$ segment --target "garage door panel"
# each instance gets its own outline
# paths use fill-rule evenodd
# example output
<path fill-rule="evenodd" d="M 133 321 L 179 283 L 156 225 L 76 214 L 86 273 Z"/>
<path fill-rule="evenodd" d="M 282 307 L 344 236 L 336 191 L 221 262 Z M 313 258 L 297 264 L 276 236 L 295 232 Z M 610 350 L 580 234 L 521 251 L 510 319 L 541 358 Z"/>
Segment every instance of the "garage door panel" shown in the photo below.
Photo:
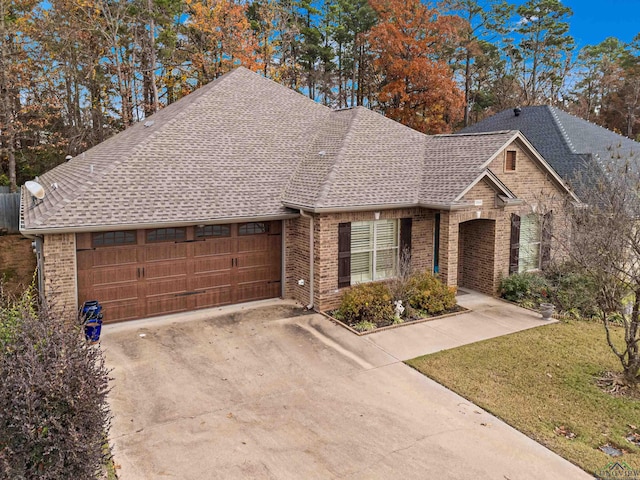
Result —
<path fill-rule="evenodd" d="M 184 293 L 188 291 L 188 279 L 186 275 L 185 276 L 159 280 L 155 280 L 152 282 L 146 282 L 146 297 L 155 297 L 163 295 L 172 294 Z"/>
<path fill-rule="evenodd" d="M 226 305 L 233 303 L 232 294 L 230 286 L 210 289 L 200 294 L 194 295 L 195 304 L 194 308 L 202 308 Z"/>
<path fill-rule="evenodd" d="M 126 301 L 132 301 L 138 298 L 140 293 L 140 287 L 135 284 L 124 284 L 120 285 L 109 285 L 98 287 L 94 287 L 86 291 L 85 295 L 86 299 L 83 301 L 90 300 L 97 300 L 102 304 L 103 302 Z"/>
<path fill-rule="evenodd" d="M 145 246 L 145 262 L 149 262 L 160 261 L 164 262 L 168 260 L 185 260 L 187 257 L 187 252 L 188 244 L 184 243 L 159 243 L 157 244 L 149 244 Z"/>
<path fill-rule="evenodd" d="M 104 323 L 111 323 L 115 321 L 131 320 L 139 318 L 144 314 L 140 312 L 138 301 L 138 298 L 128 301 L 102 302 L 103 310 L 102 309 Z"/>
<path fill-rule="evenodd" d="M 184 261 L 171 262 L 146 264 L 144 266 L 144 278 L 147 280 L 164 279 L 174 277 L 186 276 L 188 273 L 188 264 Z"/>
<path fill-rule="evenodd" d="M 269 247 L 271 243 L 268 235 L 262 234 L 264 235 L 243 236 L 238 238 L 238 246 L 237 250 L 239 254 L 254 252 L 265 252 L 269 251 Z M 279 236 L 276 238 L 280 238 Z"/>
<path fill-rule="evenodd" d="M 232 256 L 225 256 L 221 257 L 205 257 L 197 259 L 194 263 L 194 273 L 198 274 L 202 273 L 226 270 L 227 272 L 231 271 L 232 260 Z"/>
<path fill-rule="evenodd" d="M 248 282 L 250 283 L 240 284 L 237 287 L 237 291 L 236 302 L 243 302 L 276 297 L 280 295 L 280 282 Z"/>
<path fill-rule="evenodd" d="M 239 269 L 237 276 L 237 280 L 238 284 L 254 282 L 275 281 L 280 279 L 274 275 L 274 270 L 270 265 L 260 267 L 247 269 Z"/>
<path fill-rule="evenodd" d="M 158 297 L 147 298 L 147 315 L 150 316 L 181 312 L 188 310 L 188 296 L 160 296 Z"/>
<path fill-rule="evenodd" d="M 198 290 L 211 288 L 212 286 L 219 287 L 224 287 L 231 288 L 232 280 L 230 271 L 222 271 L 196 275 L 189 277 L 188 282 L 188 291 Z"/>
<path fill-rule="evenodd" d="M 94 267 L 110 266 L 114 266 L 130 264 L 135 264 L 138 262 L 137 253 L 137 247 L 113 247 L 110 249 L 94 249 L 81 251 L 77 252 L 78 269 L 86 269 Z"/>
<path fill-rule="evenodd" d="M 209 256 L 219 256 L 230 255 L 232 252 L 232 238 L 223 238 L 221 239 L 207 239 L 203 241 L 193 242 L 193 254 L 195 258 Z"/>
<path fill-rule="evenodd" d="M 117 284 L 126 283 L 133 286 L 138 280 L 138 270 L 136 266 L 120 266 L 118 267 L 105 267 L 85 272 L 79 276 L 79 281 L 84 283 L 88 282 L 95 287 Z"/>

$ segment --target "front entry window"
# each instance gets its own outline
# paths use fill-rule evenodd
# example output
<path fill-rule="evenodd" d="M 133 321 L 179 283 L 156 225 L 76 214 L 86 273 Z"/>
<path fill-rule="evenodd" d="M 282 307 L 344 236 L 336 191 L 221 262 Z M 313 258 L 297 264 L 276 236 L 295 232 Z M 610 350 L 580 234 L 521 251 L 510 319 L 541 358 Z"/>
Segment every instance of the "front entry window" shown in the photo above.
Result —
<path fill-rule="evenodd" d="M 398 220 L 381 220 L 379 221 L 357 222 L 351 223 L 351 284 L 381 280 L 393 277 L 397 268 L 399 239 Z"/>
<path fill-rule="evenodd" d="M 520 230 L 519 257 L 519 264 L 518 269 L 520 273 L 541 268 L 540 267 L 541 233 L 541 228 L 539 215 L 533 214 L 521 216 Z"/>

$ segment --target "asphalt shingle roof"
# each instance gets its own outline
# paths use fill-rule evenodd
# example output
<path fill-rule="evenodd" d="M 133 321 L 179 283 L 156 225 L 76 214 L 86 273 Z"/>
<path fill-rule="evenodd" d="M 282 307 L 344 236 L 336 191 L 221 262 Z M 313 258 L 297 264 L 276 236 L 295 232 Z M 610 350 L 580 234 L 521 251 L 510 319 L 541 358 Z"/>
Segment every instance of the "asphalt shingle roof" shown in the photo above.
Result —
<path fill-rule="evenodd" d="M 286 215 L 295 212 L 291 208 L 326 209 L 349 209 L 401 205 L 453 205 L 460 194 L 483 173 L 485 163 L 519 134 L 514 131 L 475 135 L 427 136 L 362 107 L 334 111 L 266 78 L 242 68 L 238 68 L 148 118 L 43 175 L 38 179 L 47 193 L 42 203 L 35 206 L 24 188 L 22 196 L 22 230 L 26 232 L 132 228 L 163 224 L 190 223 Z"/>
<path fill-rule="evenodd" d="M 521 108 L 520 116 L 515 116 L 512 109 L 505 110 L 464 129 L 459 133 L 486 132 L 507 129 L 521 131 L 530 142 L 552 167 L 569 183 L 574 182 L 582 174 L 588 174 L 588 168 L 595 166 L 590 162 L 595 161 L 597 166 L 603 170 L 611 160 L 618 160 L 618 154 L 623 158 L 628 158 L 632 154 L 640 154 L 640 143 L 572 115 L 552 106 L 530 106 Z"/>
<path fill-rule="evenodd" d="M 501 131 L 492 133 L 474 134 L 440 135 L 431 137 L 428 143 L 425 156 L 426 160 L 426 168 L 424 168 L 421 192 L 421 202 L 426 204 L 452 201 L 484 171 L 483 165 L 498 152 L 517 135 L 517 131 Z"/>

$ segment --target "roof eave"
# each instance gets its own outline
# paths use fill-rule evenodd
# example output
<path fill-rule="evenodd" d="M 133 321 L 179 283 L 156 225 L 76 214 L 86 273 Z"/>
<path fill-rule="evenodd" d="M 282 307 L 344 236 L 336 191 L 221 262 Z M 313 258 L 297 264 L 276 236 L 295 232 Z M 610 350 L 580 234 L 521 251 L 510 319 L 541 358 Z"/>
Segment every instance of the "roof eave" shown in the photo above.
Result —
<path fill-rule="evenodd" d="M 468 208 L 473 206 L 472 202 L 460 203 L 434 203 L 422 202 L 408 203 L 386 204 L 375 204 L 348 206 L 339 206 L 321 207 L 297 204 L 289 202 L 283 202 L 283 206 L 316 214 L 327 213 L 360 212 L 365 211 L 387 210 L 407 208 L 422 208 L 434 210 L 459 210 Z"/>
<path fill-rule="evenodd" d="M 262 215 L 239 217 L 227 217 L 212 219 L 205 219 L 182 221 L 150 222 L 151 223 L 129 223 L 102 225 L 91 225 L 75 226 L 55 227 L 27 228 L 21 225 L 20 232 L 24 235 L 44 235 L 74 233 L 99 232 L 106 231 L 147 229 L 173 227 L 181 227 L 197 225 L 210 225 L 259 221 L 269 221 L 282 220 L 299 217 L 299 213 L 292 213 L 273 214 L 271 215 Z"/>

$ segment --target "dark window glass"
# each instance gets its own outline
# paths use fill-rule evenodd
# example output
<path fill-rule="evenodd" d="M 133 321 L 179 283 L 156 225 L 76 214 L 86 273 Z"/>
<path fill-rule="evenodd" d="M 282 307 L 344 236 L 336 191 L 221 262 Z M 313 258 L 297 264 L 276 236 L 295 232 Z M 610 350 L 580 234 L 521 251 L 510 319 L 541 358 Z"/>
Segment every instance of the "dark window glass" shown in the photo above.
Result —
<path fill-rule="evenodd" d="M 230 229 L 229 225 L 209 225 L 202 227 L 196 227 L 195 234 L 196 238 L 209 237 L 230 237 Z"/>
<path fill-rule="evenodd" d="M 268 233 L 268 224 L 261 222 L 249 222 L 251 223 L 240 224 L 238 234 L 241 235 L 246 235 L 261 234 Z"/>
<path fill-rule="evenodd" d="M 516 152 L 514 151 L 507 151 L 506 154 L 506 162 L 505 169 L 508 171 L 515 171 L 516 169 Z"/>
<path fill-rule="evenodd" d="M 136 231 L 114 231 L 110 232 L 92 233 L 92 243 L 94 247 L 105 246 L 128 245 L 136 243 Z"/>
<path fill-rule="evenodd" d="M 146 235 L 146 242 L 151 242 L 182 241 L 186 239 L 186 228 L 161 228 L 159 229 L 147 230 Z"/>

